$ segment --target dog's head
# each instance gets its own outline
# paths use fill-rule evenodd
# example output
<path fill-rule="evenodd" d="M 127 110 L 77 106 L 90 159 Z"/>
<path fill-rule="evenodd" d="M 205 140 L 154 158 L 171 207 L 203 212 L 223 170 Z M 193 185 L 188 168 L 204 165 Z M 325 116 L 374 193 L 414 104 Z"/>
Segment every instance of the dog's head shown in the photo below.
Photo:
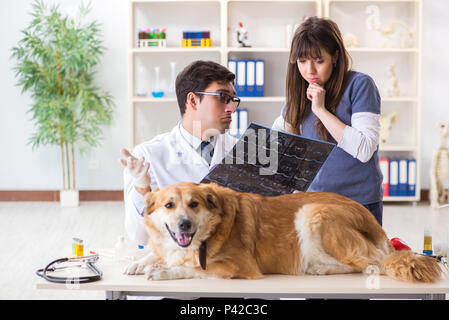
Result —
<path fill-rule="evenodd" d="M 146 204 L 145 215 L 145 223 L 151 242 L 156 243 L 165 244 L 170 243 L 182 248 L 197 249 L 213 234 L 225 215 L 222 200 L 217 194 L 215 190 L 215 186 L 203 184 L 187 183 L 180 183 L 166 187 L 160 190 L 146 194 L 145 199 Z"/>

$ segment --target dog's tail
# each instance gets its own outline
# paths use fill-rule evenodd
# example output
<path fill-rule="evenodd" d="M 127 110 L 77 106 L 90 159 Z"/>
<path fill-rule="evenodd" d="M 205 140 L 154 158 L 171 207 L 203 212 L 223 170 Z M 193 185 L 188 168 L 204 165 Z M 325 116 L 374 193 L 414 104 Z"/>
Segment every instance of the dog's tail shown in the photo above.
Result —
<path fill-rule="evenodd" d="M 441 264 L 434 258 L 413 253 L 412 251 L 406 250 L 397 251 L 393 249 L 391 253 L 384 258 L 383 265 L 383 270 L 385 274 L 395 279 L 408 282 L 423 282 L 427 283 L 434 282 L 442 278 L 443 272 Z"/>

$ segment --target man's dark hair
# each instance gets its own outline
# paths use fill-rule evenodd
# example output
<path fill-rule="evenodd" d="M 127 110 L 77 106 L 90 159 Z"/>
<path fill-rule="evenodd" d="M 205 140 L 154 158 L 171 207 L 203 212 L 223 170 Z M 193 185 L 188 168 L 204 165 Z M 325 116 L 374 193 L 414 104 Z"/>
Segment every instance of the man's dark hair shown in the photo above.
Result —
<path fill-rule="evenodd" d="M 192 63 L 186 67 L 178 75 L 176 79 L 176 95 L 181 114 L 182 117 L 185 112 L 188 93 L 203 91 L 213 82 L 217 82 L 221 84 L 231 83 L 234 84 L 235 75 L 225 67 L 212 61 L 203 61 L 199 60 Z M 200 101 L 202 100 L 202 96 L 200 96 Z"/>

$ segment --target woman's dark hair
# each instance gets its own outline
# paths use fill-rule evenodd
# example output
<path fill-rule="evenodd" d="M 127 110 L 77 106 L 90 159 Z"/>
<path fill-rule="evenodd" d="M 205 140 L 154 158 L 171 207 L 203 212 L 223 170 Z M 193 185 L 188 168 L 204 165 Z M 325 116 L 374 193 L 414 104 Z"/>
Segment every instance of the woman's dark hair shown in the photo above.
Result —
<path fill-rule="evenodd" d="M 178 75 L 176 79 L 176 95 L 181 114 L 183 117 L 186 107 L 187 95 L 191 92 L 205 91 L 208 86 L 213 82 L 217 82 L 221 84 L 231 83 L 234 84 L 235 75 L 225 67 L 212 61 L 203 61 L 199 60 L 192 63 L 183 69 Z M 200 102 L 202 98 L 200 94 Z"/>
<path fill-rule="evenodd" d="M 326 90 L 325 105 L 326 109 L 334 114 L 343 94 L 351 66 L 350 65 L 350 57 L 345 48 L 340 31 L 336 23 L 329 19 L 314 17 L 310 17 L 299 26 L 294 35 L 292 41 L 287 70 L 286 87 L 286 111 L 285 118 L 286 122 L 290 124 L 296 134 L 301 134 L 301 129 L 300 125 L 304 122 L 306 117 L 311 110 L 311 102 L 307 99 L 306 94 L 308 83 L 301 75 L 297 66 L 297 60 L 301 58 L 312 59 L 321 58 L 321 49 L 323 49 L 332 56 L 338 55 L 338 56 L 331 75 L 324 88 Z M 324 140 L 331 141 L 331 136 L 320 120 L 317 118 L 314 124 L 319 136 Z"/>

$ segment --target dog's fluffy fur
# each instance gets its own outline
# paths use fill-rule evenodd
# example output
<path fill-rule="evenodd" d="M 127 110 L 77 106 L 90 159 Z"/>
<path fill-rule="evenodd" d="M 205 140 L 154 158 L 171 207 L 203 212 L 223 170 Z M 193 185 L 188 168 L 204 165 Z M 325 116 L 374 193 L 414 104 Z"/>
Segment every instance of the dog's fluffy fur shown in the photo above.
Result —
<path fill-rule="evenodd" d="M 147 194 L 144 220 L 149 237 L 150 255 L 125 267 L 124 274 L 145 274 L 152 280 L 211 277 L 259 279 L 265 274 L 285 274 L 289 275 L 310 274 L 318 275 L 363 272 L 374 267 L 381 273 L 402 281 L 415 282 L 433 282 L 441 277 L 442 269 L 434 258 L 417 255 L 409 251 L 395 251 L 385 233 L 373 216 L 365 207 L 343 196 L 331 193 L 300 193 L 271 197 L 239 192 L 213 184 L 180 183 Z M 206 265 L 201 268 L 200 259 L 202 249 Z"/>

